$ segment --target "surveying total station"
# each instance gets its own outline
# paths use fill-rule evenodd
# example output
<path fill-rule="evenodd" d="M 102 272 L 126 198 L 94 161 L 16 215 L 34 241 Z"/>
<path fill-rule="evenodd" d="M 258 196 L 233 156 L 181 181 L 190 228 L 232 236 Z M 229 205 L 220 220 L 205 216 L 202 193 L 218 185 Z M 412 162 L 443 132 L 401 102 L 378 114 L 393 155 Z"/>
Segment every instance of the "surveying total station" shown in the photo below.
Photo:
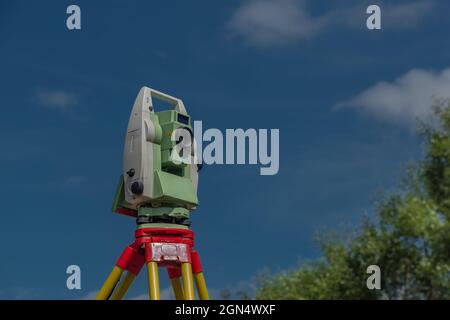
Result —
<path fill-rule="evenodd" d="M 199 165 L 195 161 L 195 147 L 190 118 L 181 100 L 147 87 L 142 87 L 135 101 L 128 124 L 124 150 L 123 170 L 113 203 L 113 211 L 136 218 L 137 224 L 134 243 L 126 247 L 109 276 L 96 296 L 96 300 L 121 300 L 145 263 L 148 275 L 149 296 L 151 300 L 160 300 L 158 267 L 166 267 L 176 300 L 195 300 L 194 281 L 200 299 L 205 301 L 209 298 L 198 253 L 194 248 L 194 234 L 190 228 L 189 213 L 198 206 L 197 191 Z M 170 104 L 171 110 L 155 112 L 153 99 L 158 99 Z M 192 141 L 190 151 L 187 155 L 184 149 L 177 149 L 178 144 L 188 142 Z"/>

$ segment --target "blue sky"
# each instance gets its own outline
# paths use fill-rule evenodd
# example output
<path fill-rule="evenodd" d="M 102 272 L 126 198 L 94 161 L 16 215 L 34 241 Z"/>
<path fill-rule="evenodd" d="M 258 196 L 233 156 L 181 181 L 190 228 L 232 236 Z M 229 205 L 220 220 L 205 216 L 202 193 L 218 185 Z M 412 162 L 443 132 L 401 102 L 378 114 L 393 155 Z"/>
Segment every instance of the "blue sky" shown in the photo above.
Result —
<path fill-rule="evenodd" d="M 292 0 L 208 1 L 73 1 L 8 1 L 0 0 L 0 78 L 1 114 L 0 121 L 2 221 L 0 225 L 0 298 L 76 299 L 90 297 L 101 285 L 124 247 L 133 241 L 134 220 L 110 213 L 111 202 L 121 169 L 123 141 L 131 107 L 138 90 L 145 85 L 181 98 L 194 119 L 203 121 L 204 128 L 280 128 L 280 172 L 274 176 L 260 176 L 258 167 L 249 165 L 207 166 L 201 172 L 199 192 L 200 208 L 191 216 L 209 287 L 216 293 L 223 288 L 247 288 L 255 275 L 266 268 L 276 271 L 295 266 L 299 260 L 318 257 L 319 253 L 313 237 L 325 231 L 358 224 L 364 214 L 370 213 L 376 191 L 395 188 L 403 166 L 421 156 L 420 142 L 414 134 L 414 118 L 427 118 L 432 95 L 443 96 L 450 90 L 448 19 L 449 4 L 442 1 L 296 1 Z M 365 25 L 367 3 L 378 3 L 382 9 L 382 31 L 368 31 Z M 82 14 L 82 30 L 67 31 L 65 10 L 69 4 L 79 4 Z M 66 266 L 78 264 L 82 271 L 82 291 L 69 291 L 66 287 Z M 146 292 L 146 278 L 141 274 L 127 297 L 138 297 Z M 162 288 L 169 284 L 162 275 Z"/>

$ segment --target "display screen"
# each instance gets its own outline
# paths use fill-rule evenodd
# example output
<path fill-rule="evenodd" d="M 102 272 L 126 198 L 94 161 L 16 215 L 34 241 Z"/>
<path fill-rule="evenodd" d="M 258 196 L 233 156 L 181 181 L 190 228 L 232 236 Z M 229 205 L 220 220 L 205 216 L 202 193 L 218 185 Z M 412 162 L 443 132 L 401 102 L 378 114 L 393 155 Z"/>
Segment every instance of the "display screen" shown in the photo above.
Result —
<path fill-rule="evenodd" d="M 181 114 L 178 114 L 178 119 L 176 120 L 180 123 L 187 125 L 189 125 L 189 117 Z"/>

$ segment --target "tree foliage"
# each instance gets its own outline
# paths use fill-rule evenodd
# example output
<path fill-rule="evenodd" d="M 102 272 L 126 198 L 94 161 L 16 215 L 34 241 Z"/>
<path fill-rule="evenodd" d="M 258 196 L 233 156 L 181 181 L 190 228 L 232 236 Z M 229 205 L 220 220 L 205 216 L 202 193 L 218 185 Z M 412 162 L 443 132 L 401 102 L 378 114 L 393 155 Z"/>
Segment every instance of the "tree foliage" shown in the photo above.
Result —
<path fill-rule="evenodd" d="M 403 187 L 395 193 L 382 196 L 375 206 L 375 216 L 373 220 L 366 219 L 353 236 L 346 240 L 329 237 L 321 242 L 322 258 L 302 265 L 298 268 L 274 275 L 264 274 L 258 278 L 255 299 L 450 299 L 450 103 L 441 101 L 439 108 L 434 106 L 435 123 L 421 124 L 421 134 L 425 149 L 425 158 L 409 168 Z M 369 265 L 378 265 L 381 270 L 381 290 L 369 290 L 365 284 L 369 276 L 366 272 Z"/>

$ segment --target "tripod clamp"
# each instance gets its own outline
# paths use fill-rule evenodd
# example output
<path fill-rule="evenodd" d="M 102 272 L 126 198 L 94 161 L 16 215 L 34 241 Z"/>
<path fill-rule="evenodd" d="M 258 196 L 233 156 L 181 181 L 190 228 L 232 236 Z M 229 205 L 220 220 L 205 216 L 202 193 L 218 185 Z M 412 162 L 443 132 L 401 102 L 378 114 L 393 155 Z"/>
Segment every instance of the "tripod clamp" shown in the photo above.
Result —
<path fill-rule="evenodd" d="M 101 289 L 96 298 L 98 300 L 105 300 L 109 298 L 116 300 L 122 299 L 135 277 L 138 275 L 144 264 L 147 264 L 149 291 L 149 296 L 151 300 L 160 300 L 160 295 L 158 273 L 158 267 L 166 267 L 173 288 L 174 294 L 177 300 L 193 300 L 195 296 L 193 282 L 194 278 L 200 300 L 208 300 L 209 296 L 207 291 L 200 259 L 197 251 L 193 249 L 194 243 L 194 234 L 192 230 L 176 228 L 143 228 L 135 230 L 135 240 L 131 245 L 127 246 L 117 261 L 113 270 Z M 120 280 L 123 270 L 128 272 L 118 286 L 117 291 L 115 289 Z M 181 285 L 180 277 L 183 281 L 183 285 Z"/>

